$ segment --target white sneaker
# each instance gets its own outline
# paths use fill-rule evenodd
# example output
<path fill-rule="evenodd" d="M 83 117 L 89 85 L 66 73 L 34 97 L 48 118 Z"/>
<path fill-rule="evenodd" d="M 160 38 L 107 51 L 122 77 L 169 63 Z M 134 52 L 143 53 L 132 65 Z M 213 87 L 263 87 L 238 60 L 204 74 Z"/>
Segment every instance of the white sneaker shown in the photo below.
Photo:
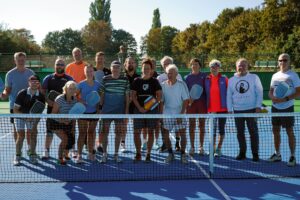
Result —
<path fill-rule="evenodd" d="M 122 153 L 126 153 L 126 150 L 125 143 L 121 143 L 120 146 L 120 152 Z"/>
<path fill-rule="evenodd" d="M 296 160 L 295 156 L 291 156 L 288 163 L 287 162 L 287 166 L 292 167 L 296 166 Z"/>
<path fill-rule="evenodd" d="M 14 166 L 20 166 L 21 162 L 20 163 L 21 157 L 22 156 L 15 156 L 13 163 Z"/>
<path fill-rule="evenodd" d="M 195 152 L 195 149 L 193 148 L 191 148 L 189 152 L 189 155 L 193 156 Z"/>
<path fill-rule="evenodd" d="M 106 163 L 108 158 L 108 155 L 104 153 L 100 161 L 100 163 Z"/>
<path fill-rule="evenodd" d="M 77 158 L 78 154 L 76 150 L 72 150 L 71 153 L 71 157 L 73 158 Z"/>
<path fill-rule="evenodd" d="M 154 142 L 153 149 L 158 150 L 159 150 L 160 146 L 160 145 L 157 141 L 155 144 Z"/>
<path fill-rule="evenodd" d="M 169 163 L 173 161 L 174 159 L 174 154 L 170 153 L 169 153 L 165 160 L 165 163 Z"/>
<path fill-rule="evenodd" d="M 204 149 L 203 147 L 200 147 L 199 151 L 199 155 L 202 156 L 208 155 L 207 154 Z"/>
<path fill-rule="evenodd" d="M 141 148 L 143 149 L 141 150 L 147 150 L 147 142 L 145 142 L 143 143 Z"/>
<path fill-rule="evenodd" d="M 267 160 L 270 162 L 280 162 L 282 159 L 280 153 L 279 155 L 275 153 Z"/>
<path fill-rule="evenodd" d="M 75 162 L 77 163 L 75 164 L 82 164 L 83 162 L 82 157 L 79 153 L 77 157 L 77 158 Z"/>
<path fill-rule="evenodd" d="M 49 158 L 49 151 L 47 150 L 46 149 L 43 153 L 42 160 L 48 160 Z"/>

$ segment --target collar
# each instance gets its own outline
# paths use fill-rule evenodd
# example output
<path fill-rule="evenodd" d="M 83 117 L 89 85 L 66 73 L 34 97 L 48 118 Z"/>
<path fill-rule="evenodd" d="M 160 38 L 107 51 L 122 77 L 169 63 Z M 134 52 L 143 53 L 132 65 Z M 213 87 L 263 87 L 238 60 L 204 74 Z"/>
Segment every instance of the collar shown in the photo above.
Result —
<path fill-rule="evenodd" d="M 34 96 L 39 96 L 39 91 L 37 89 L 34 95 L 31 94 L 30 89 L 28 86 L 27 91 L 27 95 L 30 95 L 31 97 Z"/>

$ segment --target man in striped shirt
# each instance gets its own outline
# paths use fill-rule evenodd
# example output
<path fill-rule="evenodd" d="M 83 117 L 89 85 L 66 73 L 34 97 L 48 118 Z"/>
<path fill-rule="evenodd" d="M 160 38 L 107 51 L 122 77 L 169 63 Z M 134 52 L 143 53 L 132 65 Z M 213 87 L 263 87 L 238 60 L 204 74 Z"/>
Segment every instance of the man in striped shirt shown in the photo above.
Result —
<path fill-rule="evenodd" d="M 100 90 L 101 98 L 100 105 L 102 105 L 102 109 L 101 114 L 128 114 L 129 110 L 129 96 L 130 88 L 128 78 L 120 75 L 121 69 L 121 63 L 118 61 L 113 61 L 111 64 L 111 70 L 112 74 L 104 77 L 103 80 L 103 84 Z M 103 139 L 102 143 L 103 149 L 103 156 L 101 162 L 106 164 L 107 160 L 107 149 L 109 129 L 111 122 L 114 121 L 115 123 L 115 153 L 114 158 L 116 162 L 121 162 L 118 156 L 119 146 L 121 141 L 121 137 L 122 129 L 124 125 L 124 120 L 120 119 L 116 120 L 110 119 L 103 119 Z"/>

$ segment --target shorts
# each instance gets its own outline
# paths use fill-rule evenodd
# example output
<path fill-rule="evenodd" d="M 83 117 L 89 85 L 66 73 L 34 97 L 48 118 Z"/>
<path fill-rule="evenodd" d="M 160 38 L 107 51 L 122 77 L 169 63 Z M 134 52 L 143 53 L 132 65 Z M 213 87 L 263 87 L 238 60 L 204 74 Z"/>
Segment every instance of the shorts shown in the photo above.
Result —
<path fill-rule="evenodd" d="M 30 121 L 23 118 L 22 119 L 18 118 L 16 118 L 15 121 L 15 126 L 17 131 L 20 131 L 25 130 L 25 125 L 27 129 L 28 130 L 32 130 L 34 126 L 38 123 L 39 119 L 36 118 L 30 119 L 34 121 Z"/>
<path fill-rule="evenodd" d="M 94 121 L 96 122 L 100 119 L 96 118 L 81 118 L 78 120 L 81 120 L 93 122 Z M 83 113 L 86 114 L 95 114 L 98 112 L 94 112 L 92 113 Z"/>
<path fill-rule="evenodd" d="M 287 117 L 272 117 L 272 125 L 275 126 L 282 126 L 284 128 L 289 128 L 294 126 L 294 122 L 295 120 L 293 116 L 289 116 Z M 290 108 L 282 109 L 278 109 L 272 106 L 272 113 L 276 113 L 291 112 L 291 113 L 294 112 L 294 106 L 288 107 Z"/>
<path fill-rule="evenodd" d="M 163 125 L 164 129 L 168 130 L 169 131 L 173 130 L 173 128 L 175 132 L 181 129 L 185 129 L 187 126 L 187 121 L 184 117 L 184 119 L 181 119 L 181 123 L 178 123 L 176 118 L 164 118 L 163 121 Z"/>
<path fill-rule="evenodd" d="M 134 114 L 135 113 L 135 109 L 136 109 L 134 104 L 132 101 L 129 105 L 129 114 Z"/>
<path fill-rule="evenodd" d="M 155 127 L 156 127 L 159 120 L 158 118 L 149 119 L 137 118 L 135 119 L 133 119 L 134 130 L 138 129 L 147 128 L 151 129 L 155 129 Z M 158 114 L 158 110 L 157 109 L 153 109 L 155 110 L 149 111 L 146 113 L 144 114 Z M 134 114 L 143 114 L 141 113 L 137 110 L 137 108 L 136 107 L 134 110 Z"/>
<path fill-rule="evenodd" d="M 192 106 L 188 106 L 187 109 L 187 114 L 206 114 L 207 112 L 207 106 L 205 101 L 201 100 L 197 100 L 195 101 L 190 105 Z"/>
<path fill-rule="evenodd" d="M 64 131 L 64 132 L 67 136 L 68 139 L 66 148 L 67 150 L 72 149 L 72 148 L 75 143 L 75 138 L 72 133 L 73 125 L 73 123 L 67 124 L 61 123 L 57 121 L 54 119 L 48 119 L 49 121 L 49 127 L 51 131 L 60 130 Z"/>
<path fill-rule="evenodd" d="M 125 96 L 123 95 L 116 95 L 108 94 L 104 96 L 104 103 L 102 109 L 102 114 L 125 114 Z"/>

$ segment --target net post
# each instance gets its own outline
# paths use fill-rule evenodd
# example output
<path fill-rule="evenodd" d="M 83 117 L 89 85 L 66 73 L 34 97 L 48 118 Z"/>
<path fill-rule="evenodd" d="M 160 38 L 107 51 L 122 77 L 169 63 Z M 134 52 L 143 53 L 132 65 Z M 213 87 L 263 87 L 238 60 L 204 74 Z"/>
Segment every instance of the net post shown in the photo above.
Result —
<path fill-rule="evenodd" d="M 209 134 L 210 138 L 209 136 L 210 141 L 209 144 L 209 174 L 210 178 L 212 177 L 214 170 L 214 143 L 213 145 L 214 135 L 213 137 L 214 133 L 213 128 L 214 122 L 213 124 L 214 120 L 214 116 L 211 114 L 209 117 Z"/>

